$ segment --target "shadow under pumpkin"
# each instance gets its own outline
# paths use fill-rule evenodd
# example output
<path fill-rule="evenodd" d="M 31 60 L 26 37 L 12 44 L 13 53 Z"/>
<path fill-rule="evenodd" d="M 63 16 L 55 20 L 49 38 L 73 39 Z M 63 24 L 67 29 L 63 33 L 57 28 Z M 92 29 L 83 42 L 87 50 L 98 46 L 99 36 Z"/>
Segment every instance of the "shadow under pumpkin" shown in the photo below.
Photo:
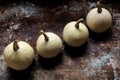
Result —
<path fill-rule="evenodd" d="M 32 63 L 27 69 L 19 71 L 14 70 L 8 67 L 7 69 L 7 73 L 10 75 L 6 77 L 8 78 L 6 79 L 11 80 L 30 80 L 34 78 L 32 75 L 34 74 L 30 73 L 34 70 L 36 65 L 35 64 L 35 59 Z M 21 63 L 21 65 L 22 65 L 22 64 Z"/>
<path fill-rule="evenodd" d="M 68 55 L 72 58 L 82 57 L 83 56 L 87 54 L 87 51 L 86 53 L 87 49 L 88 42 L 85 43 L 79 47 L 72 47 L 68 45 L 64 42 L 65 47 L 65 51 L 67 54 Z"/>
<path fill-rule="evenodd" d="M 61 51 L 58 55 L 52 58 L 44 58 L 39 55 L 38 54 L 38 58 L 39 66 L 40 66 L 44 69 L 51 70 L 49 69 L 53 69 L 62 62 L 62 58 L 63 54 Z"/>

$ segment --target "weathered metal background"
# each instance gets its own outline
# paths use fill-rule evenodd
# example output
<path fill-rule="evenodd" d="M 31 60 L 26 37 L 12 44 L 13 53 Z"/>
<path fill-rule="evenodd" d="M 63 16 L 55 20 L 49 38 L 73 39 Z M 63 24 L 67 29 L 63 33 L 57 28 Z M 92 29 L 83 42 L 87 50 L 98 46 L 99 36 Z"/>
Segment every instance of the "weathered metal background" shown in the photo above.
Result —
<path fill-rule="evenodd" d="M 25 2 L 13 3 L 2 5 L 0 7 L 0 80 L 120 80 L 120 8 L 119 3 L 113 3 L 115 4 L 110 3 L 113 1 L 107 2 L 110 0 L 103 1 L 103 5 L 102 6 L 109 10 L 111 13 L 113 17 L 113 22 L 110 29 L 106 32 L 102 34 L 98 34 L 92 33 L 90 30 L 90 35 L 89 39 L 87 43 L 81 47 L 77 48 L 72 48 L 68 46 L 63 42 L 64 45 L 60 55 L 52 59 L 44 59 L 40 57 L 39 56 L 36 51 L 35 47 L 36 45 L 36 41 L 39 35 L 39 31 L 42 29 L 45 31 L 51 31 L 57 34 L 62 38 L 62 32 L 65 24 L 66 24 L 71 21 L 81 19 L 79 18 L 83 18 L 85 19 L 87 12 L 92 8 L 96 6 L 95 2 L 93 1 L 85 1 L 87 0 L 80 1 L 75 0 L 67 1 L 60 3 L 59 1 L 52 4 L 52 2 L 49 4 L 44 2 L 44 4 L 43 5 L 41 1 L 38 5 L 36 2 Z M 26 41 L 31 45 L 32 45 L 35 51 L 35 58 L 33 63 L 27 70 L 21 71 L 15 71 L 7 67 L 6 63 L 5 63 L 3 55 L 3 51 L 5 47 L 6 46 L 16 38 L 20 40 Z"/>

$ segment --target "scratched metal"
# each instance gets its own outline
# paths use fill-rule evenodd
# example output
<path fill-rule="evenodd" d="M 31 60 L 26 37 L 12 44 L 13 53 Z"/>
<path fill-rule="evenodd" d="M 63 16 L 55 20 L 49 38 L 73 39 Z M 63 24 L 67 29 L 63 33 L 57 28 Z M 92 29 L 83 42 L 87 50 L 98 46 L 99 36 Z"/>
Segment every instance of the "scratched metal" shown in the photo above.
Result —
<path fill-rule="evenodd" d="M 81 47 L 77 48 L 72 48 L 67 45 L 63 42 L 64 45 L 60 55 L 52 59 L 44 59 L 39 56 L 35 48 L 36 44 L 36 41 L 40 33 L 38 32 L 42 29 L 45 31 L 51 31 L 57 34 L 63 39 L 62 36 L 62 32 L 65 24 L 66 24 L 71 21 L 80 19 L 81 17 L 85 18 L 88 11 L 92 8 L 96 6 L 95 2 L 85 2 L 85 0 L 81 1 L 76 1 L 72 0 L 74 1 L 67 1 L 64 3 L 56 5 L 57 3 L 53 5 L 50 3 L 49 5 L 44 3 L 44 4 L 38 3 L 40 4 L 38 4 L 27 2 L 17 4 L 13 3 L 5 6 L 0 6 L 0 80 L 120 80 L 120 8 L 119 4 L 114 3 L 114 4 L 109 3 L 104 1 L 102 6 L 103 6 L 108 9 L 111 13 L 113 17 L 113 22 L 110 29 L 106 32 L 102 34 L 98 34 L 92 33 L 90 30 L 90 35 L 89 39 L 87 43 Z M 26 70 L 22 71 L 15 71 L 7 67 L 3 55 L 3 51 L 6 46 L 16 38 L 27 42 L 34 48 L 35 52 L 35 57 L 34 61 L 30 67 Z"/>

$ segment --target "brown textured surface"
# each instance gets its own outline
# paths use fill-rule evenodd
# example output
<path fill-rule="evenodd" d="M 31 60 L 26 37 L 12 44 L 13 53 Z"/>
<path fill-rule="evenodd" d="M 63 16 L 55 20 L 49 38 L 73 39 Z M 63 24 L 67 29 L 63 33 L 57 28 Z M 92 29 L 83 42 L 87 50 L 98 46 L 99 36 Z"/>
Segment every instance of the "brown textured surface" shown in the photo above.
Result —
<path fill-rule="evenodd" d="M 63 42 L 64 45 L 60 55 L 52 59 L 44 59 L 40 57 L 37 53 L 35 48 L 36 44 L 37 37 L 39 36 L 39 32 L 42 28 L 45 31 L 51 31 L 57 34 L 62 38 L 62 32 L 64 25 L 70 21 L 74 20 L 78 20 L 80 18 L 85 18 L 87 13 L 91 8 L 96 6 L 94 2 L 89 2 L 91 1 L 86 2 L 74 1 L 68 1 L 68 2 L 54 6 L 52 5 L 37 5 L 30 3 L 10 4 L 12 5 L 2 6 L 0 8 L 0 60 L 0 80 L 120 80 L 120 9 L 119 4 L 114 4 L 106 3 L 104 2 L 103 6 L 108 9 L 111 13 L 113 17 L 113 23 L 110 30 L 102 34 L 95 34 L 91 32 L 90 33 L 90 37 L 87 43 L 81 47 L 77 48 L 72 48 L 68 46 Z M 33 63 L 27 70 L 21 71 L 15 71 L 7 67 L 3 56 L 3 51 L 6 45 L 8 44 L 15 39 L 15 38 L 26 41 L 32 45 L 35 50 L 35 59 Z"/>

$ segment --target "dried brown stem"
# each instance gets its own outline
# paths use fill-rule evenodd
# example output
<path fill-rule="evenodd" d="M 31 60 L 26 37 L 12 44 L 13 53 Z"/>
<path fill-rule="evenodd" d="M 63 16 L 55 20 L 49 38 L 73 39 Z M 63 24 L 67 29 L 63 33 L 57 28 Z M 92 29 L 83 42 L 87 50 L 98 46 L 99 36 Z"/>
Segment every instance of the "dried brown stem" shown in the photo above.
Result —
<path fill-rule="evenodd" d="M 40 32 L 40 33 L 44 35 L 45 39 L 46 42 L 47 40 L 48 42 L 49 38 L 42 29 Z"/>
<path fill-rule="evenodd" d="M 102 12 L 101 4 L 100 1 L 97 1 L 97 9 L 98 7 L 97 12 L 100 13 Z"/>
<path fill-rule="evenodd" d="M 16 51 L 19 49 L 18 42 L 20 41 L 16 40 L 15 40 L 13 44 L 13 48 L 15 52 Z"/>
<path fill-rule="evenodd" d="M 82 18 L 80 19 L 76 22 L 75 26 L 78 30 L 79 26 L 79 23 L 85 19 Z"/>

